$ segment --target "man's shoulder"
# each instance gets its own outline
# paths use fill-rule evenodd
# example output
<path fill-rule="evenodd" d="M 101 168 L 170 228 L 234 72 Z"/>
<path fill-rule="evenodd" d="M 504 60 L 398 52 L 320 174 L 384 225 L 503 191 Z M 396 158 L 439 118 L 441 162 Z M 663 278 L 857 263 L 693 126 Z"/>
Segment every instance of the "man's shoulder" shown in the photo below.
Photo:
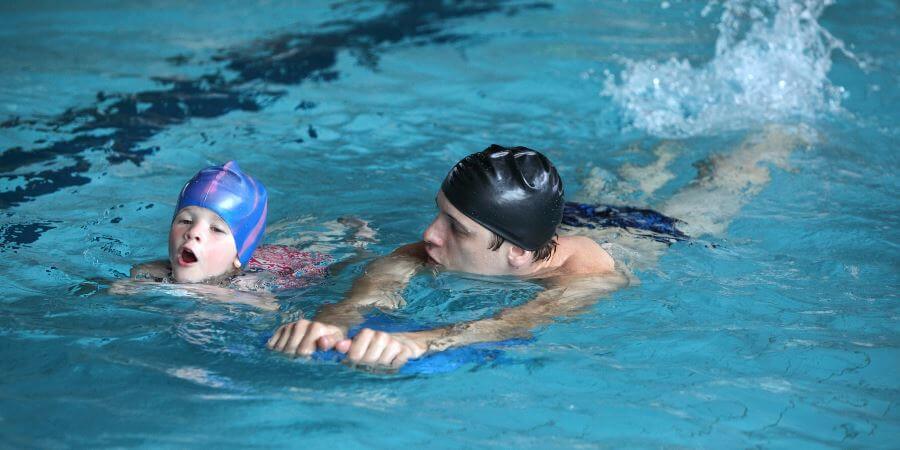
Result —
<path fill-rule="evenodd" d="M 595 241 L 587 237 L 581 236 L 569 236 L 559 238 L 559 244 L 561 252 L 566 255 L 564 270 L 571 273 L 586 274 L 604 273 L 614 271 L 615 264 L 613 258 Z"/>
<path fill-rule="evenodd" d="M 562 247 L 570 252 L 574 255 L 586 255 L 592 253 L 597 254 L 601 253 L 606 254 L 605 250 L 594 240 L 584 236 L 566 236 L 558 238 L 559 246 Z"/>

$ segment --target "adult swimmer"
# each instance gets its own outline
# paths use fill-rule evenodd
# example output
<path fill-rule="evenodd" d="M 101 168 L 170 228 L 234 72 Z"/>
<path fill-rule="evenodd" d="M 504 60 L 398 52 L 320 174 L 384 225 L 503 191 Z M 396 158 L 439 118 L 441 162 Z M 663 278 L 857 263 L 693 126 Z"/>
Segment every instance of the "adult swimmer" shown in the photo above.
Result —
<path fill-rule="evenodd" d="M 498 341 L 527 335 L 532 328 L 552 322 L 553 318 L 580 313 L 602 296 L 627 285 L 629 279 L 607 250 L 639 248 L 645 263 L 652 263 L 670 243 L 692 236 L 720 233 L 745 201 L 769 181 L 768 163 L 783 167 L 791 150 L 798 145 L 798 139 L 778 128 L 769 128 L 761 135 L 749 137 L 733 154 L 713 156 L 698 177 L 661 206 L 664 212 L 686 220 L 681 222 L 649 209 L 597 207 L 563 201 L 563 186 L 555 167 L 540 153 L 524 147 L 507 148 L 495 145 L 460 160 L 447 175 L 436 198 L 439 213 L 423 235 L 423 241 L 397 248 L 393 253 L 370 264 L 342 302 L 324 306 L 312 320 L 300 320 L 280 326 L 266 345 L 270 348 L 291 355 L 309 356 L 316 350 L 337 349 L 349 362 L 368 366 L 396 368 L 423 355 L 473 343 Z M 364 328 L 349 340 L 346 332 L 364 321 L 364 314 L 372 308 L 394 309 L 403 305 L 402 292 L 415 272 L 426 266 L 485 275 L 507 275 L 538 281 L 545 289 L 529 302 L 503 310 L 493 317 L 424 331 L 392 333 Z M 557 236 L 557 226 L 563 221 L 563 232 L 587 234 L 591 236 Z M 596 240 L 608 242 L 601 247 Z"/>
<path fill-rule="evenodd" d="M 308 356 L 316 350 L 337 349 L 350 363 L 399 368 L 409 359 L 459 346 L 523 336 L 536 326 L 551 322 L 553 317 L 576 313 L 602 296 L 627 284 L 627 277 L 617 269 L 613 258 L 591 239 L 583 236 L 556 236 L 564 210 L 563 184 L 554 166 L 543 154 L 525 147 L 510 148 L 493 145 L 483 151 L 469 155 L 454 166 L 445 179 L 435 199 L 440 212 L 424 233 L 422 241 L 400 247 L 391 254 L 370 264 L 363 276 L 357 279 L 344 301 L 324 306 L 312 320 L 300 320 L 281 326 L 267 343 L 268 347 L 287 354 Z M 510 276 L 538 281 L 545 289 L 529 302 L 502 311 L 494 317 L 424 331 L 392 333 L 363 328 L 352 339 L 347 339 L 348 330 L 364 321 L 364 314 L 372 308 L 396 309 L 404 303 L 400 294 L 416 271 L 426 266 L 483 275 Z"/>

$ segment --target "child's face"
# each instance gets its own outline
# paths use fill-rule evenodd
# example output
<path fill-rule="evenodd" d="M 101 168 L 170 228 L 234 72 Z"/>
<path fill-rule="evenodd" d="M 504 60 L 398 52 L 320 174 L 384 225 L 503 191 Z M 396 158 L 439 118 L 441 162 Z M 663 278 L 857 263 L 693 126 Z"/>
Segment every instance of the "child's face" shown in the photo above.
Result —
<path fill-rule="evenodd" d="M 235 241 L 227 224 L 214 212 L 206 208 L 189 206 L 180 210 L 174 218 L 169 235 L 169 257 L 174 278 L 178 282 L 199 282 L 231 272 L 240 266 Z"/>

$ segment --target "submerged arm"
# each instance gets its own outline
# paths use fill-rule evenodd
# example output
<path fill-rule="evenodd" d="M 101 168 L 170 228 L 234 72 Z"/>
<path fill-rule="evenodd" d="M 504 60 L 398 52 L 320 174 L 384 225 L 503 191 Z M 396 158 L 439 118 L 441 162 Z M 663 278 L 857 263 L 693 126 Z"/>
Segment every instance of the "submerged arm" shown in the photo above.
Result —
<path fill-rule="evenodd" d="M 130 277 L 133 279 L 157 279 L 161 280 L 166 278 L 171 272 L 168 260 L 159 260 L 140 264 L 133 266 L 130 272 Z"/>
<path fill-rule="evenodd" d="M 411 244 L 398 249 L 389 256 L 375 260 L 367 267 L 365 273 L 354 282 L 350 291 L 344 299 L 337 303 L 325 305 L 316 315 L 314 320 L 342 327 L 344 331 L 362 322 L 366 313 L 373 308 L 396 309 L 406 304 L 401 294 L 411 278 L 424 262 L 420 244 Z"/>
<path fill-rule="evenodd" d="M 129 295 L 141 292 L 153 291 L 162 292 L 169 292 L 175 295 L 185 295 L 201 299 L 224 303 L 234 303 L 250 305 L 264 310 L 273 311 L 278 309 L 276 298 L 269 292 L 265 291 L 251 292 L 243 291 L 207 284 L 176 284 L 138 279 L 134 280 L 126 279 L 120 279 L 113 282 L 110 286 L 109 293 L 120 295 Z"/>
<path fill-rule="evenodd" d="M 250 305 L 266 310 L 277 310 L 277 302 L 273 294 L 267 290 L 253 289 L 234 289 L 208 284 L 173 283 L 163 281 L 170 277 L 171 272 L 170 263 L 164 259 L 136 265 L 130 271 L 130 279 L 119 279 L 112 282 L 109 289 L 110 293 L 120 295 L 130 295 L 146 290 L 167 291 L 177 295 L 187 294 L 202 299 L 225 303 L 237 303 Z"/>
<path fill-rule="evenodd" d="M 617 290 L 627 283 L 624 277 L 618 274 L 612 274 L 601 277 L 581 277 L 574 279 L 556 280 L 529 302 L 515 307 L 507 308 L 490 318 L 461 323 L 424 332 L 408 333 L 412 338 L 425 343 L 426 352 L 441 351 L 458 346 L 516 338 L 530 337 L 534 328 L 551 323 L 558 318 L 579 315 L 605 295 Z"/>
<path fill-rule="evenodd" d="M 553 322 L 555 318 L 580 314 L 601 297 L 626 285 L 627 278 L 617 272 L 601 276 L 571 277 L 551 281 L 547 288 L 526 304 L 503 310 L 493 317 L 424 331 L 401 333 L 388 333 L 364 329 L 350 342 L 344 341 L 337 349 L 348 352 L 348 361 L 366 365 L 400 367 L 409 359 L 417 358 L 427 353 L 443 351 L 449 348 L 483 342 L 499 341 L 514 338 L 528 337 L 535 327 Z"/>

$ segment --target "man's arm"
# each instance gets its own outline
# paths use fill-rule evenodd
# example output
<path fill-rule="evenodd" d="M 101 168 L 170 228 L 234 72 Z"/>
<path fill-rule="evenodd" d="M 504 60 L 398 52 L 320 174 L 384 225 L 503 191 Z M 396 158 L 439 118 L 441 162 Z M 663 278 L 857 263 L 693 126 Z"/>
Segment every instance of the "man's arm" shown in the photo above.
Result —
<path fill-rule="evenodd" d="M 413 243 L 397 249 L 389 256 L 375 260 L 367 266 L 364 274 L 355 281 L 349 293 L 341 302 L 326 305 L 315 315 L 315 321 L 323 322 L 338 326 L 346 330 L 362 322 L 366 313 L 373 308 L 396 309 L 406 304 L 401 294 L 415 273 L 425 262 L 424 246 L 420 243 Z"/>
<path fill-rule="evenodd" d="M 572 277 L 556 279 L 549 282 L 548 287 L 529 302 L 519 306 L 505 309 L 491 318 L 462 323 L 430 330 L 402 333 L 389 333 L 366 329 L 362 330 L 352 341 L 344 340 L 337 345 L 338 350 L 346 353 L 349 361 L 357 364 L 398 368 L 409 359 L 415 359 L 429 353 L 442 351 L 454 347 L 482 342 L 498 341 L 513 338 L 530 336 L 531 330 L 538 326 L 550 323 L 557 317 L 577 315 L 594 303 L 602 296 L 627 285 L 627 278 L 618 272 L 605 275 Z"/>
<path fill-rule="evenodd" d="M 271 349 L 291 355 L 309 355 L 318 348 L 324 350 L 330 349 L 345 338 L 349 329 L 363 321 L 366 313 L 373 308 L 396 309 L 405 303 L 401 294 L 417 270 L 422 267 L 427 259 L 427 254 L 424 249 L 424 243 L 418 242 L 398 248 L 390 255 L 373 261 L 366 269 L 365 273 L 354 282 L 350 291 L 342 301 L 324 306 L 311 321 L 303 319 L 283 325 L 277 329 L 266 345 Z"/>

